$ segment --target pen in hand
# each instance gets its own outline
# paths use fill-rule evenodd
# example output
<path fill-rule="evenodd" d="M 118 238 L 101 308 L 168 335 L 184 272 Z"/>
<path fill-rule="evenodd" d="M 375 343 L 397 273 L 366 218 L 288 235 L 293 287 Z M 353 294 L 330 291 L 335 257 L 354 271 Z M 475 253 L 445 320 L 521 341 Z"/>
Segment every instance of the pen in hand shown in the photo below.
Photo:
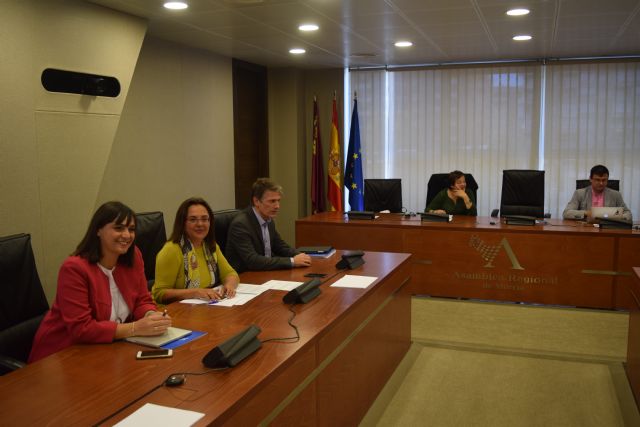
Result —
<path fill-rule="evenodd" d="M 166 317 L 167 313 L 168 313 L 167 310 L 168 309 L 164 309 L 162 316 L 165 317 Z"/>

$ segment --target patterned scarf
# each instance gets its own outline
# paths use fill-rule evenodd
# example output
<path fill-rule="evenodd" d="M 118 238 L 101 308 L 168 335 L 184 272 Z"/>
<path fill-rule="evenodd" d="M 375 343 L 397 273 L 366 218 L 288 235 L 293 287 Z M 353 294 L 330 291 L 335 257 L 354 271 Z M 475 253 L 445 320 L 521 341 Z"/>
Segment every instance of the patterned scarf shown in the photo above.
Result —
<path fill-rule="evenodd" d="M 185 281 L 185 288 L 196 288 L 200 287 L 200 277 L 199 273 L 196 253 L 191 242 L 183 236 L 180 238 L 180 245 L 183 256 L 183 260 Z M 218 268 L 217 263 L 207 245 L 205 241 L 202 244 L 204 255 L 209 272 L 211 276 L 211 283 L 209 287 L 213 287 L 215 285 L 217 278 L 217 272 Z"/>

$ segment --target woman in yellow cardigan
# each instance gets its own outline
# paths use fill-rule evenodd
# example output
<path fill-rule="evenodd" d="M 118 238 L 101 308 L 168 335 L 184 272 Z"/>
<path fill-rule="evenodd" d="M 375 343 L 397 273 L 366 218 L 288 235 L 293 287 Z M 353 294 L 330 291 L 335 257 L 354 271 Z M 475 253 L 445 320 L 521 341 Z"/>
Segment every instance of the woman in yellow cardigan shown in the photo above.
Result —
<path fill-rule="evenodd" d="M 155 281 L 152 291 L 155 302 L 166 304 L 179 300 L 192 298 L 212 300 L 235 296 L 236 289 L 239 283 L 239 276 L 229 264 L 216 243 L 213 212 L 208 203 L 202 198 L 190 198 L 183 202 L 176 213 L 173 230 L 169 240 L 157 255 Z"/>

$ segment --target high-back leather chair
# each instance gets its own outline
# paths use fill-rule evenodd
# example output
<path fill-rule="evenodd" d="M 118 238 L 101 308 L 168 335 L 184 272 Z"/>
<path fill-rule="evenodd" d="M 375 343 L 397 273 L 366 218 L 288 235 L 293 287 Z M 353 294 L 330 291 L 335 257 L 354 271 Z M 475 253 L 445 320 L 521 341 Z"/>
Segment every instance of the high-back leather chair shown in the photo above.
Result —
<path fill-rule="evenodd" d="M 214 211 L 214 226 L 216 242 L 220 247 L 221 251 L 224 253 L 226 247 L 228 232 L 229 227 L 233 219 L 241 211 L 236 209 L 228 209 L 224 210 Z"/>
<path fill-rule="evenodd" d="M 155 279 L 156 256 L 165 244 L 167 240 L 166 232 L 164 222 L 163 213 L 159 211 L 150 212 L 136 213 L 136 235 L 135 242 L 142 254 L 145 268 L 145 276 L 147 280 L 149 289 L 151 289 Z"/>
<path fill-rule="evenodd" d="M 589 179 L 578 179 L 580 180 L 576 180 L 576 189 L 579 189 L 587 187 L 591 185 L 591 183 Z M 617 191 L 621 191 L 619 189 L 619 180 L 608 180 L 607 187 Z"/>
<path fill-rule="evenodd" d="M 26 364 L 31 348 L 33 339 L 42 320 L 49 308 L 48 303 L 39 278 L 31 245 L 30 234 L 18 234 L 0 238 L 0 289 L 2 297 L 0 301 L 0 375 L 14 370 Z"/>
<path fill-rule="evenodd" d="M 534 170 L 504 170 L 503 175 L 501 200 L 500 211 L 500 216 L 513 215 L 522 215 L 536 217 L 540 218 L 544 217 L 544 171 Z"/>
<path fill-rule="evenodd" d="M 379 212 L 384 210 L 388 210 L 393 213 L 398 213 L 402 212 L 402 194 L 401 179 L 395 178 L 391 179 L 364 179 L 364 210 L 367 211 Z"/>
<path fill-rule="evenodd" d="M 450 173 L 437 173 L 431 175 L 427 185 L 427 194 L 425 206 L 425 209 L 438 193 L 444 189 L 449 187 L 448 177 Z M 465 174 L 465 180 L 467 185 L 467 189 L 472 191 L 477 201 L 477 191 L 479 187 L 472 174 Z"/>

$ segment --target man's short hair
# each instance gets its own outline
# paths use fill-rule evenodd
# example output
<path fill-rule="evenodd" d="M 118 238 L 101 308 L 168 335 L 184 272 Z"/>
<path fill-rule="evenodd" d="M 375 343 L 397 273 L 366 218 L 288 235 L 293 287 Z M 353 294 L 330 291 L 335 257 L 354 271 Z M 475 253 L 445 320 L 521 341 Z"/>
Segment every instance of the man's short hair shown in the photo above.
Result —
<path fill-rule="evenodd" d="M 282 195 L 283 193 L 282 187 L 273 181 L 269 178 L 258 178 L 252 186 L 251 203 L 253 203 L 253 199 L 254 197 L 261 200 L 265 192 L 270 191 L 276 192 Z"/>
<path fill-rule="evenodd" d="M 592 168 L 590 172 L 590 178 L 593 178 L 594 175 L 602 176 L 605 175 L 609 176 L 609 172 L 607 168 L 603 165 L 597 165 L 593 167 Z"/>

